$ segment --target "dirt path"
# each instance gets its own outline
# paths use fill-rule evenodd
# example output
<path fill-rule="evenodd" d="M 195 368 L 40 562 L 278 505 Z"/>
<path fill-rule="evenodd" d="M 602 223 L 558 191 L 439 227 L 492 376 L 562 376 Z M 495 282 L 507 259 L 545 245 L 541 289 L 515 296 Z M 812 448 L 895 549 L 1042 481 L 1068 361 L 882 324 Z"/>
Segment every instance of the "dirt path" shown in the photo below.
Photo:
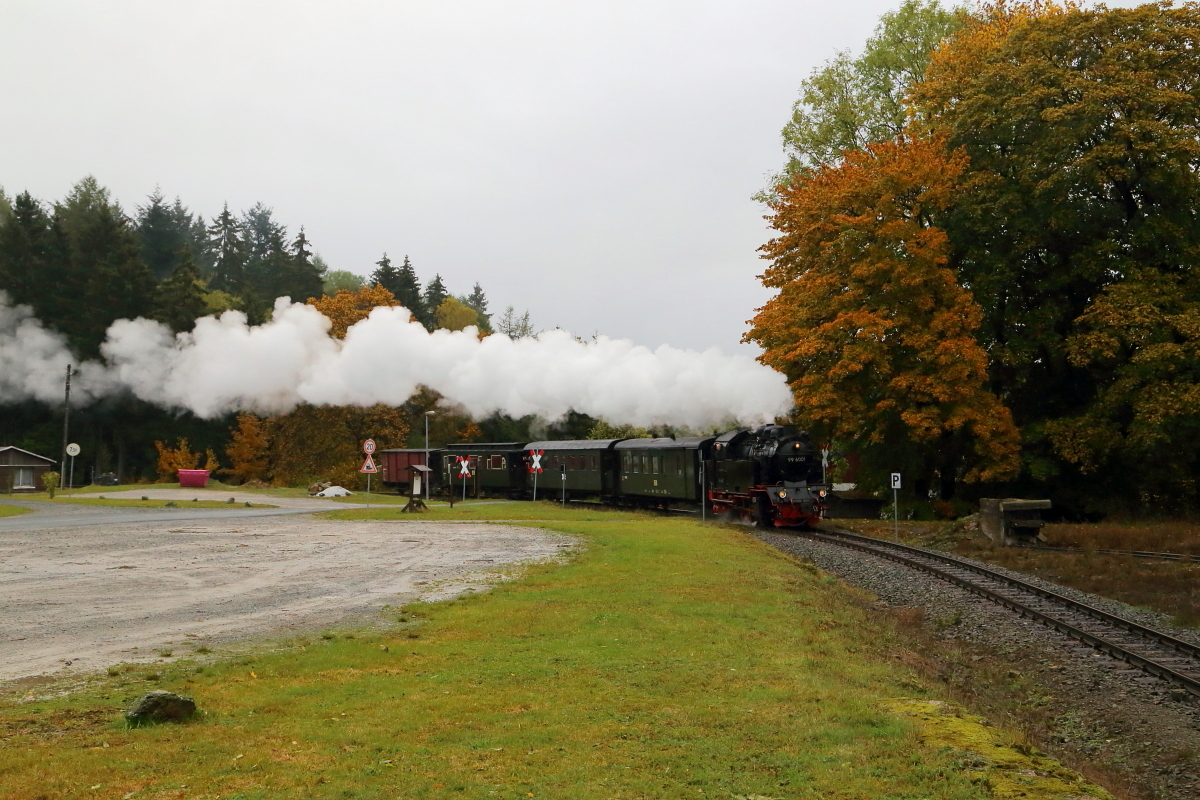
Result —
<path fill-rule="evenodd" d="M 220 522 L 134 523 L 99 527 L 0 532 L 0 682 L 41 674 L 92 670 L 123 661 L 155 660 L 159 650 L 171 649 L 175 658 L 191 654 L 194 647 L 220 641 L 316 630 L 349 617 L 361 617 L 416 598 L 436 599 L 486 585 L 504 565 L 552 558 L 571 543 L 564 537 L 541 530 L 472 523 L 356 523 L 316 521 L 306 516 Z"/>

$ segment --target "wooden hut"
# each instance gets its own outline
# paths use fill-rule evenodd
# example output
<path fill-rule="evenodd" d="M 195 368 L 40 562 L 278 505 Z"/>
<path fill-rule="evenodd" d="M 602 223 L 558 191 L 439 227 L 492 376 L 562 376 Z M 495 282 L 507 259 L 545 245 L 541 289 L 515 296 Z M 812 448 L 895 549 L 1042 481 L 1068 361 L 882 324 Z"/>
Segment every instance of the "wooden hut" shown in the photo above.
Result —
<path fill-rule="evenodd" d="M 46 472 L 52 470 L 56 462 L 52 459 L 12 446 L 0 446 L 0 492 L 6 493 L 23 492 L 35 492 L 43 490 L 41 479 Z"/>

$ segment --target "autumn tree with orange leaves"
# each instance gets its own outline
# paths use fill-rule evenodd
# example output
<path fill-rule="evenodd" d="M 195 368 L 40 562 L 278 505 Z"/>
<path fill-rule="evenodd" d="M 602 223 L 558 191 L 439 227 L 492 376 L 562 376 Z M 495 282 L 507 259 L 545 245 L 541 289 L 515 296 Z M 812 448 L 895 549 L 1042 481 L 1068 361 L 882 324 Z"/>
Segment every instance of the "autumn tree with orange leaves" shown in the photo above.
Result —
<path fill-rule="evenodd" d="M 944 499 L 953 495 L 956 482 L 1011 478 L 1019 467 L 1019 436 L 1007 410 L 987 388 L 987 355 L 974 337 L 982 315 L 979 306 L 947 266 L 948 240 L 930 217 L 948 206 L 966 160 L 961 154 L 949 155 L 941 138 L 876 143 L 861 151 L 847 151 L 841 165 L 824 166 L 779 188 L 770 219 L 779 234 L 762 249 L 772 264 L 762 277 L 764 284 L 780 292 L 759 311 L 746 338 L 764 347 L 763 362 L 785 373 L 793 390 L 801 420 L 820 436 L 862 454 L 867 483 L 877 483 L 890 470 L 908 473 L 919 496 L 936 486 Z"/>

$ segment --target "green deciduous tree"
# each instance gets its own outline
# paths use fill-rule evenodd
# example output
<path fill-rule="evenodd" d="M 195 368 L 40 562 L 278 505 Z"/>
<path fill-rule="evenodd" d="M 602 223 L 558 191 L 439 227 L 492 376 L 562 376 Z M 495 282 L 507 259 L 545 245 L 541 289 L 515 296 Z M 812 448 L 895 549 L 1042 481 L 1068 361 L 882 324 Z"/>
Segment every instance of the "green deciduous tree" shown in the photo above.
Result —
<path fill-rule="evenodd" d="M 438 308 L 436 316 L 438 321 L 437 328 L 458 331 L 472 325 L 479 326 L 479 319 L 475 310 L 463 303 L 455 297 L 447 297 Z"/>
<path fill-rule="evenodd" d="M 945 9 L 935 0 L 905 0 L 898 10 L 883 15 L 875 31 L 858 58 L 844 51 L 816 70 L 801 85 L 801 98 L 794 103 L 792 118 L 781 132 L 788 161 L 785 173 L 775 182 L 780 182 L 789 174 L 801 174 L 824 163 L 837 163 L 845 150 L 860 149 L 873 142 L 891 140 L 903 131 L 906 115 L 905 96 L 922 78 L 933 50 L 964 23 L 968 15 L 961 8 Z"/>
<path fill-rule="evenodd" d="M 1186 359 L 1200 238 L 1195 221 L 1200 202 L 1200 97 L 1194 88 L 1200 69 L 1200 7 L 1149 4 L 1130 9 L 1084 9 L 1032 4 L 1001 6 L 972 23 L 934 56 L 925 81 L 914 91 L 921 125 L 945 134 L 950 148 L 962 148 L 971 161 L 955 203 L 940 219 L 954 244 L 952 257 L 964 284 L 969 286 L 985 312 L 979 338 L 990 354 L 992 382 L 1027 433 L 1027 459 L 1033 476 L 1064 486 L 1072 474 L 1062 460 L 1087 468 L 1110 462 L 1109 476 L 1133 474 L 1150 460 L 1196 476 L 1200 469 L 1194 449 L 1182 451 L 1167 430 L 1190 431 L 1200 419 L 1181 412 L 1193 376 Z M 1075 484 L 1101 495 L 1129 482 L 1123 477 L 1104 490 L 1098 473 Z"/>
<path fill-rule="evenodd" d="M 330 270 L 325 273 L 323 283 L 323 295 L 332 296 L 341 290 L 353 293 L 357 292 L 365 286 L 364 278 L 354 273 L 343 270 Z"/>
<path fill-rule="evenodd" d="M 175 333 L 192 330 L 197 319 L 209 312 L 203 285 L 200 280 L 199 272 L 191 256 L 190 250 L 186 249 L 180 254 L 180 261 L 167 278 L 157 286 L 151 317 L 169 326 Z"/>

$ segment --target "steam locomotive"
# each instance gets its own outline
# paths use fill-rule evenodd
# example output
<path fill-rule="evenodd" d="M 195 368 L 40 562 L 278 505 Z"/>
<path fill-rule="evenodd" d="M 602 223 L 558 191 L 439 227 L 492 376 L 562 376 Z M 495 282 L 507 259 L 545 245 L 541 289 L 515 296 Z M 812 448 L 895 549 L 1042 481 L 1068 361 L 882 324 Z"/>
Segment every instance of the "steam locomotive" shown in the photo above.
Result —
<path fill-rule="evenodd" d="M 821 453 L 806 433 L 786 425 L 765 425 L 753 430 L 742 429 L 708 437 L 547 441 L 453 444 L 434 450 L 390 449 L 375 453 L 384 485 L 407 494 L 411 489 L 412 465 L 429 465 L 430 493 L 472 497 L 498 496 L 519 499 L 595 499 L 614 506 L 696 509 L 703 502 L 707 512 L 722 519 L 770 527 L 812 526 L 823 516 L 829 489 L 824 483 Z"/>

